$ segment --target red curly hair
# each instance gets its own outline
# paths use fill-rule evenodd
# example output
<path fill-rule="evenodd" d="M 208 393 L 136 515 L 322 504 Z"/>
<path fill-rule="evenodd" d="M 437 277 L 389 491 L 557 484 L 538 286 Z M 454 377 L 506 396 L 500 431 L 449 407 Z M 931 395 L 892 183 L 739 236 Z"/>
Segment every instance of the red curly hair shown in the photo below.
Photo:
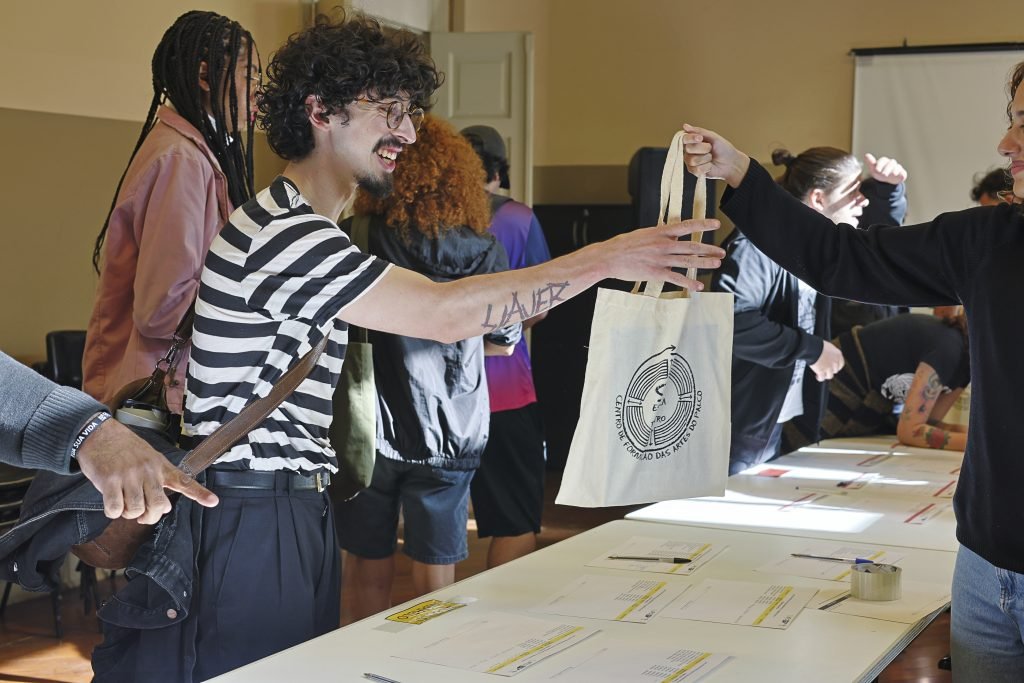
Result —
<path fill-rule="evenodd" d="M 446 121 L 426 115 L 417 136 L 417 142 L 403 149 L 393 175 L 394 189 L 386 198 L 375 198 L 360 190 L 357 195 L 353 210 L 360 215 L 370 214 L 383 216 L 387 225 L 402 231 L 417 230 L 429 237 L 438 237 L 445 231 L 465 225 L 478 234 L 486 233 L 491 221 L 490 204 L 482 182 L 483 174 L 482 162 L 468 141 Z"/>

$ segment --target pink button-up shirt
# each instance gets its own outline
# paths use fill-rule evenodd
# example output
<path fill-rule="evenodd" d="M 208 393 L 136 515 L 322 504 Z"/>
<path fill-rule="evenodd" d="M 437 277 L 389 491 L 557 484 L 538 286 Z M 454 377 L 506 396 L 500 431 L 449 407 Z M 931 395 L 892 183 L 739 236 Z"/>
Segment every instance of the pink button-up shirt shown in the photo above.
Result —
<path fill-rule="evenodd" d="M 148 375 L 170 346 L 172 334 L 195 297 L 208 248 L 233 209 L 228 196 L 226 177 L 199 131 L 169 107 L 159 107 L 157 123 L 149 133 L 130 165 L 109 221 L 95 303 L 88 329 L 83 365 L 83 389 L 102 402 L 108 402 L 124 384 Z M 168 379 L 167 402 L 173 412 L 181 413 L 187 358 L 187 348 L 174 376 Z"/>

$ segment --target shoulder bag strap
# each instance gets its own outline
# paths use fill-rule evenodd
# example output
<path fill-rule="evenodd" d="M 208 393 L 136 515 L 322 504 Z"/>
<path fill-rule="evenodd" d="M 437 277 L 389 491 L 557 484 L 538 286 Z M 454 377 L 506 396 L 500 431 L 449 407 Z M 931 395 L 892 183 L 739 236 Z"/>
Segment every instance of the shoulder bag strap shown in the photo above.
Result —
<path fill-rule="evenodd" d="M 288 370 L 273 387 L 268 395 L 249 404 L 236 416 L 221 426 L 206 438 L 182 460 L 178 468 L 193 478 L 212 463 L 242 438 L 265 420 L 289 395 L 293 393 L 314 368 L 328 341 L 326 333 L 318 344 L 307 352 L 298 363 Z"/>
<path fill-rule="evenodd" d="M 365 253 L 369 253 L 369 233 L 370 217 L 367 215 L 358 215 L 352 218 L 351 227 L 352 232 L 351 237 L 352 243 L 361 251 Z M 365 328 L 350 325 L 349 329 L 350 337 L 354 337 L 356 342 L 369 343 L 368 332 Z"/>

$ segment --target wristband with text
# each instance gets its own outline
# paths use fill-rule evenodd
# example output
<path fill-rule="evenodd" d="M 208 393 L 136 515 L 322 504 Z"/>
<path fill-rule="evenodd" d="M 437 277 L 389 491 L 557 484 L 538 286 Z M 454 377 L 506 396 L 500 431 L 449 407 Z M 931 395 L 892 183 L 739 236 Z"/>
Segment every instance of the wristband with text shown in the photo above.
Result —
<path fill-rule="evenodd" d="M 86 423 L 72 444 L 70 450 L 70 456 L 73 460 L 77 458 L 77 452 L 88 437 L 104 422 L 112 417 L 109 412 L 98 412 Z"/>

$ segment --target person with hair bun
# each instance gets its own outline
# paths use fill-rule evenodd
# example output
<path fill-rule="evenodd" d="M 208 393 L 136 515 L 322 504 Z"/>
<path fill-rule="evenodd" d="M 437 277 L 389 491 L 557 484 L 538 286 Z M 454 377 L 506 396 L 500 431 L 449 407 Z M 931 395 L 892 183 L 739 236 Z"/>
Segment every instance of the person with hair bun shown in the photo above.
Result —
<path fill-rule="evenodd" d="M 815 433 L 824 411 L 826 382 L 844 366 L 842 352 L 830 342 L 830 300 L 774 263 L 744 237 L 742 223 L 737 228 L 722 244 L 728 254 L 712 280 L 712 290 L 734 294 L 734 336 L 732 379 L 732 428 L 729 472 L 735 473 L 780 455 L 784 423 L 795 418 L 808 423 Z M 856 226 L 868 200 L 860 191 L 862 167 L 855 156 L 833 147 L 814 147 L 795 155 L 784 149 L 773 150 L 772 162 L 786 168 L 776 181 L 787 193 L 834 223 Z M 872 178 L 898 187 L 906 173 L 893 159 L 865 157 Z"/>

